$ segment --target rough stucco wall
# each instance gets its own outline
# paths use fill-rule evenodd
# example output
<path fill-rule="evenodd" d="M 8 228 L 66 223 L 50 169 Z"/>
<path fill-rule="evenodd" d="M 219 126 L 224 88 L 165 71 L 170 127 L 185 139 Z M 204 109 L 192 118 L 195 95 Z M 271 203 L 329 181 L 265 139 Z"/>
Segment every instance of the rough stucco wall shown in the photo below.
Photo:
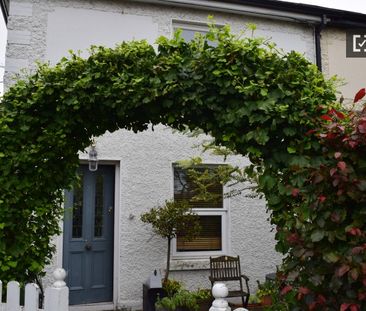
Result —
<path fill-rule="evenodd" d="M 166 253 L 166 241 L 152 234 L 150 226 L 141 223 L 138 216 L 150 208 L 158 205 L 173 196 L 173 186 L 172 163 L 178 160 L 188 158 L 199 154 L 198 150 L 189 146 L 199 143 L 200 139 L 193 139 L 177 133 L 173 134 L 170 129 L 158 126 L 154 130 L 136 134 L 126 131 L 120 131 L 105 135 L 98 139 L 97 147 L 101 159 L 107 159 L 111 156 L 121 159 L 121 183 L 120 246 L 119 254 L 120 258 L 120 302 L 126 306 L 138 306 L 141 293 L 141 284 L 154 269 L 164 270 Z M 275 270 L 275 266 L 280 262 L 280 256 L 273 251 L 274 243 L 265 211 L 265 205 L 262 201 L 241 196 L 230 199 L 230 222 L 231 247 L 230 254 L 240 255 L 243 270 L 251 279 L 251 286 L 255 287 L 255 280 L 264 278 L 265 274 Z M 208 280 L 208 258 L 173 262 L 174 271 L 171 276 L 184 282 L 188 288 L 207 288 L 211 286 Z M 220 163 L 223 159 L 204 154 L 205 163 Z M 244 165 L 248 163 L 245 158 L 237 157 L 230 157 L 229 162 Z M 191 267 L 189 271 L 180 271 L 182 263 Z"/>
<path fill-rule="evenodd" d="M 345 99 L 344 103 L 347 105 L 351 104 L 355 95 L 359 89 L 365 87 L 365 72 L 359 68 L 366 68 L 366 58 L 346 58 L 346 30 L 331 28 L 325 28 L 322 33 L 322 40 L 321 42 L 322 50 L 323 72 L 329 77 L 336 75 L 340 80 L 338 89 Z"/>
<path fill-rule="evenodd" d="M 173 196 L 173 184 L 172 163 L 178 160 L 198 155 L 199 151 L 191 147 L 200 141 L 174 132 L 159 125 L 156 129 L 137 134 L 122 130 L 112 133 L 107 133 L 98 139 L 97 148 L 100 160 L 120 160 L 120 186 L 119 249 L 115 249 L 119 257 L 118 286 L 118 306 L 123 306 L 136 308 L 141 307 L 141 284 L 155 268 L 163 269 L 165 265 L 166 249 L 166 242 L 153 235 L 149 226 L 143 224 L 139 219 L 140 214 Z M 5 82 L 8 87 L 11 83 L 12 75 L 23 67 L 33 69 L 35 60 L 52 60 L 52 47 L 47 46 L 47 41 L 64 27 L 68 29 L 66 24 L 60 25 L 60 29 L 53 29 L 51 34 L 48 24 L 51 15 L 68 9 L 76 9 L 84 13 L 88 10 L 105 14 L 124 14 L 149 17 L 157 30 L 157 35 L 171 36 L 172 30 L 172 20 L 198 21 L 205 22 L 210 12 L 204 11 L 153 6 L 122 1 L 105 1 L 20 0 L 11 2 Z M 252 289 L 256 286 L 255 279 L 263 280 L 266 273 L 273 272 L 281 257 L 275 253 L 273 235 L 265 213 L 265 201 L 242 196 L 230 199 L 229 228 L 230 243 L 229 254 L 240 254 L 243 271 L 250 277 Z M 305 53 L 310 60 L 314 60 L 314 51 L 312 29 L 301 25 L 242 16 L 214 13 L 217 24 L 231 23 L 234 32 L 242 31 L 244 25 L 249 22 L 257 24 L 258 34 L 270 36 L 287 50 L 295 49 Z M 174 270 L 172 276 L 183 281 L 190 288 L 209 287 L 207 266 L 208 258 L 184 262 L 194 270 L 180 271 L 183 261 L 177 261 L 173 264 Z M 56 239 L 58 249 L 53 266 L 49 267 L 49 271 L 61 263 L 62 238 Z M 77 32 L 70 33 L 59 40 L 60 47 L 66 51 L 73 47 L 62 41 L 77 36 Z M 240 156 L 228 159 L 233 163 L 245 165 L 248 161 Z M 208 155 L 204 155 L 205 162 L 220 163 L 222 159 Z M 86 43 L 94 37 L 92 32 L 88 36 L 79 39 Z M 57 44 L 57 40 L 52 41 L 52 44 Z M 51 282 L 47 276 L 46 283 Z"/>

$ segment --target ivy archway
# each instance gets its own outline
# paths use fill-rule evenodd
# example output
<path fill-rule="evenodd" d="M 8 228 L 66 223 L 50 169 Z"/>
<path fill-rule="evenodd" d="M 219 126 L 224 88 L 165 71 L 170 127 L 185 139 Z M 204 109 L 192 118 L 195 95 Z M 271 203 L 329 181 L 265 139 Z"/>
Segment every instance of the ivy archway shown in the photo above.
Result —
<path fill-rule="evenodd" d="M 115 48 L 93 47 L 87 60 L 75 54 L 62 60 L 54 67 L 40 65 L 35 74 L 16 82 L 5 94 L 1 102 L 0 130 L 0 279 L 6 281 L 10 279 L 25 280 L 35 277 L 49 261 L 52 255 L 51 237 L 59 232 L 58 221 L 61 216 L 62 190 L 73 183 L 79 162 L 77 152 L 89 146 L 91 137 L 123 128 L 137 132 L 145 130 L 149 124 L 161 123 L 177 129 L 199 128 L 213 136 L 216 142 L 250 158 L 253 164 L 247 172 L 258 175 L 259 188 L 266 196 L 274 225 L 282 226 L 285 218 L 296 223 L 296 215 L 291 210 L 298 198 L 298 190 L 304 182 L 301 170 L 313 165 L 323 154 L 318 136 L 309 135 L 309 131 L 320 126 L 319 116 L 325 113 L 333 106 L 332 102 L 335 98 L 333 88 L 313 64 L 297 53 L 282 54 L 272 45 L 260 39 L 231 36 L 228 27 L 213 29 L 206 35 L 187 43 L 177 34 L 173 39 L 159 38 L 157 51 L 144 41 L 123 43 Z M 285 253 L 290 251 L 287 228 L 287 234 L 279 232 L 277 249 Z M 286 184 L 289 174 L 298 178 L 291 187 Z M 215 41 L 215 45 L 209 45 L 206 40 Z"/>

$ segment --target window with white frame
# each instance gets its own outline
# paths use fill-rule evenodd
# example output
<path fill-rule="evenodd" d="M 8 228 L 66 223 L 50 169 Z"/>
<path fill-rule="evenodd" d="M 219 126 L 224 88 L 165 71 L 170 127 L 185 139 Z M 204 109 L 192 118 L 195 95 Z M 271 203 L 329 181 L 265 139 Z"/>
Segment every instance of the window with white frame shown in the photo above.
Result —
<path fill-rule="evenodd" d="M 187 42 L 193 40 L 197 32 L 198 33 L 205 35 L 209 30 L 208 24 L 206 23 L 197 22 L 185 21 L 173 20 L 173 31 L 175 31 L 179 29 L 181 30 L 181 37 Z M 208 41 L 208 44 L 212 46 L 216 46 L 217 44 L 216 42 Z M 222 25 L 215 25 L 218 27 L 222 27 Z"/>
<path fill-rule="evenodd" d="M 191 241 L 184 240 L 184 236 L 178 236 L 173 245 L 173 257 L 198 257 L 223 254 L 227 252 L 228 247 L 227 243 L 227 233 L 228 227 L 227 223 L 228 215 L 227 199 L 224 199 L 224 192 L 223 185 L 218 182 L 212 182 L 207 190 L 213 195 L 213 199 L 209 201 L 200 201 L 193 198 L 197 195 L 196 185 L 192 181 L 187 171 L 178 166 L 173 165 L 174 175 L 174 201 L 186 200 L 189 204 L 194 212 L 198 215 L 201 226 L 201 231 L 198 237 Z M 208 173 L 215 167 L 212 165 L 206 165 L 199 168 L 195 168 L 196 172 Z"/>

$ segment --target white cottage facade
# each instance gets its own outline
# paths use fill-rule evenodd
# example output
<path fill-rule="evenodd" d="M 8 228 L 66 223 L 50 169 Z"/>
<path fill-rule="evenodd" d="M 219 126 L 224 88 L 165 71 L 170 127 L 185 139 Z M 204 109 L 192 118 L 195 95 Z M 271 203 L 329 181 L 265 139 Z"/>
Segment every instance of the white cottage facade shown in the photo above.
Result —
<path fill-rule="evenodd" d="M 192 138 L 162 126 L 137 134 L 124 130 L 105 134 L 95 139 L 100 167 L 93 174 L 83 165 L 81 169 L 84 179 L 83 189 L 66 195 L 66 207 L 81 204 L 82 212 L 65 212 L 64 235 L 55 238 L 57 249 L 50 272 L 57 266 L 75 270 L 70 276 L 74 285 L 70 290 L 82 293 L 77 295 L 75 310 L 110 310 L 121 308 L 142 309 L 142 284 L 155 269 L 164 271 L 166 256 L 166 242 L 152 233 L 151 227 L 139 221 L 141 214 L 169 199 L 174 198 L 174 162 L 196 156 L 201 156 L 205 164 L 223 164 L 225 159 L 202 152 L 197 146 L 207 137 Z M 87 58 L 87 49 L 92 45 L 103 45 L 112 47 L 119 42 L 137 39 L 145 39 L 152 44 L 161 35 L 170 37 L 176 28 L 181 28 L 187 38 L 197 31 L 206 31 L 207 16 L 212 14 L 217 25 L 230 24 L 233 32 L 240 33 L 249 22 L 257 25 L 256 36 L 268 37 L 286 51 L 296 50 L 302 53 L 312 62 L 317 63 L 316 27 L 322 23 L 322 15 L 309 7 L 304 11 L 285 6 L 264 5 L 275 1 L 181 1 L 63 0 L 10 0 L 5 85 L 10 86 L 15 75 L 23 68 L 34 69 L 36 61 L 49 61 L 52 65 L 68 54 L 69 50 L 80 51 Z M 183 282 L 189 288 L 209 288 L 209 257 L 222 254 L 240 255 L 243 270 L 250 278 L 250 287 L 255 290 L 257 280 L 263 280 L 266 274 L 274 271 L 282 258 L 274 250 L 274 235 L 268 220 L 264 201 L 243 195 L 223 200 L 222 206 L 214 208 L 203 208 L 196 211 L 208 221 L 216 221 L 219 232 L 217 245 L 211 248 L 196 250 L 181 250 L 173 240 L 171 276 Z M 243 166 L 249 163 L 247 159 L 239 156 L 232 156 L 226 162 Z M 80 164 L 87 164 L 88 153 L 80 153 Z M 102 237 L 106 239 L 105 244 L 97 244 L 95 240 Z M 102 292 L 97 287 L 105 287 Z"/>

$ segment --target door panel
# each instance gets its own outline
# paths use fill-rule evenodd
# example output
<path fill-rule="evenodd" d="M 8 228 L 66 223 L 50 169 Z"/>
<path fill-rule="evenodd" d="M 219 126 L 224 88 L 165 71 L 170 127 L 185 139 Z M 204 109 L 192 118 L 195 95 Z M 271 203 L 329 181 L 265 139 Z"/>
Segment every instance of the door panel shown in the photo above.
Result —
<path fill-rule="evenodd" d="M 114 200 L 114 166 L 99 166 L 97 171 L 93 172 L 89 172 L 87 165 L 82 165 L 79 170 L 80 181 L 76 187 L 71 191 L 65 192 L 64 243 L 63 264 L 68 274 L 66 281 L 70 289 L 70 304 L 79 304 L 103 302 L 113 301 L 113 264 Z"/>

